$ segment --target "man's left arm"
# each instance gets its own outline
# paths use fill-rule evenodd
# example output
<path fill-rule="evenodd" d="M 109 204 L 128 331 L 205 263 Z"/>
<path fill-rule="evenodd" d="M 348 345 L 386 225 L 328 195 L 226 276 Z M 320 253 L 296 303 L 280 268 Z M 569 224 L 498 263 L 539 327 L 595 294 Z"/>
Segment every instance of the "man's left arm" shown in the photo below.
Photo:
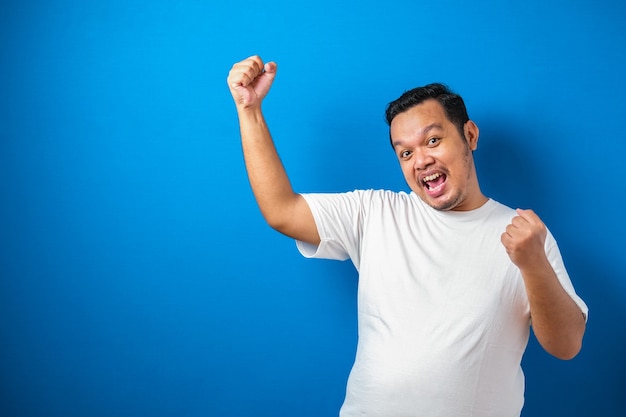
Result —
<path fill-rule="evenodd" d="M 519 210 L 502 235 L 501 240 L 512 262 L 518 266 L 523 277 L 530 305 L 531 319 L 534 332 L 539 342 L 546 351 L 560 359 L 570 359 L 576 356 L 581 348 L 586 325 L 584 316 L 580 308 L 565 290 L 558 279 L 545 251 L 545 243 L 548 229 L 538 216 L 531 210 Z"/>

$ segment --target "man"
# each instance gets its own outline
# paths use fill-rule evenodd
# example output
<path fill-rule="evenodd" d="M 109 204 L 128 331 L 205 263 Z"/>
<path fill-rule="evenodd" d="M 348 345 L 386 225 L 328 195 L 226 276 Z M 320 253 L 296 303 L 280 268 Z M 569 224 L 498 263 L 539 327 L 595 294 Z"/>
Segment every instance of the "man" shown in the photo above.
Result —
<path fill-rule="evenodd" d="M 561 359 L 572 359 L 580 350 L 586 325 L 587 307 L 575 293 L 555 241 L 538 216 L 532 210 L 512 210 L 481 194 L 472 155 L 478 144 L 479 128 L 468 117 L 462 98 L 438 83 L 406 92 L 386 108 L 391 142 L 411 193 L 371 190 L 334 194 L 295 194 L 276 151 L 260 107 L 275 77 L 277 65 L 254 56 L 234 65 L 227 80 L 238 111 L 245 162 L 254 195 L 267 222 L 276 230 L 295 239 L 303 256 L 336 259 L 350 258 L 359 271 L 358 310 L 359 343 L 340 416 L 345 417 L 489 416 L 500 417 L 519 416 L 523 405 L 524 377 L 519 365 L 528 340 L 531 321 L 536 337 L 547 352 Z"/>

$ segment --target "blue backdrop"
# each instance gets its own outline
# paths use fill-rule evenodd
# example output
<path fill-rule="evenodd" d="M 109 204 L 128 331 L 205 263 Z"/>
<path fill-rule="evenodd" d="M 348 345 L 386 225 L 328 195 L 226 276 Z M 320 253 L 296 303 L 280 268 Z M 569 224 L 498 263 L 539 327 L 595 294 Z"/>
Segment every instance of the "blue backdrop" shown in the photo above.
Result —
<path fill-rule="evenodd" d="M 503 203 L 536 210 L 555 234 L 576 288 L 591 309 L 583 351 L 570 363 L 549 357 L 532 338 L 524 362 L 527 380 L 525 416 L 626 416 L 626 292 L 624 244 L 625 177 L 626 5 L 616 0 L 439 1 L 259 2 L 109 0 L 105 1 L 1 1 L 0 9 L 0 416 L 11 417 L 187 416 L 336 417 L 356 345 L 355 300 L 356 274 L 349 262 L 311 261 L 299 257 L 293 242 L 266 227 L 251 196 L 242 160 L 235 111 L 225 81 L 232 63 L 255 53 L 278 62 L 280 71 L 264 109 L 282 157 L 297 191 L 343 191 L 359 188 L 407 189 L 389 145 L 383 116 L 385 104 L 409 88 L 434 81 L 445 82 L 465 97 L 471 117 L 482 128 L 477 160 L 484 192 Z"/>

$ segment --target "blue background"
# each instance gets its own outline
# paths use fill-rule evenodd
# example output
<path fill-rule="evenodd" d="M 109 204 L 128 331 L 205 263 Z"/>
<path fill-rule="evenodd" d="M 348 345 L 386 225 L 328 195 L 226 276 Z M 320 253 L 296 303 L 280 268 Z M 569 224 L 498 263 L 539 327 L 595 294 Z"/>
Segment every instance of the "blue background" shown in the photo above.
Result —
<path fill-rule="evenodd" d="M 241 154 L 235 110 L 224 79 L 233 63 L 255 53 L 279 63 L 279 74 L 264 108 L 281 155 L 297 191 L 343 191 L 359 188 L 407 189 L 388 143 L 383 107 L 408 88 L 434 81 L 445 82 L 464 96 L 471 116 L 482 130 L 476 159 L 484 192 L 501 202 L 537 211 L 556 236 L 576 289 L 592 310 L 583 349 L 574 361 L 561 362 L 541 350 L 532 336 L 524 362 L 527 380 L 526 416 L 626 416 L 626 292 L 624 242 L 626 70 L 626 5 L 616 0 L 439 1 L 265 2 L 244 0 L 233 2 L 116 0 L 102 1 L 3 1 L 0 11 L 0 416 L 77 416 L 336 416 L 356 347 L 356 275 L 350 262 L 313 261 L 300 258 L 292 241 L 271 230 L 261 219 L 248 185 Z"/>

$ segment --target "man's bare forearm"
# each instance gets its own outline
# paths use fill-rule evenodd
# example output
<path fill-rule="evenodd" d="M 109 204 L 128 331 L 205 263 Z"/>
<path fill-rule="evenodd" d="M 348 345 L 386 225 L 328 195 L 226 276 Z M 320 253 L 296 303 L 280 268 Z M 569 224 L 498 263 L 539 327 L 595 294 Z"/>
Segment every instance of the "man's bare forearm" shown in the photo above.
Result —
<path fill-rule="evenodd" d="M 286 172 L 277 152 L 261 109 L 261 103 L 269 91 L 276 75 L 277 66 L 274 62 L 264 63 L 259 56 L 252 56 L 234 65 L 229 73 L 227 81 L 236 106 L 239 119 L 243 153 L 250 183 L 261 212 L 270 226 L 290 237 L 314 244 L 319 243 L 320 239 L 313 216 L 308 205 L 302 196 L 294 192 Z"/>
<path fill-rule="evenodd" d="M 523 276 L 530 306 L 532 324 L 535 335 L 546 351 L 561 359 L 572 359 L 580 350 L 586 325 L 583 315 L 579 307 L 564 289 L 549 261 L 545 249 L 545 244 L 547 233 L 547 229 L 539 217 L 531 210 L 525 210 L 517 209 L 517 216 L 512 219 L 501 238 L 502 242 L 512 262 L 518 266 Z"/>
<path fill-rule="evenodd" d="M 570 359 L 577 355 L 581 348 L 586 325 L 584 317 L 580 308 L 563 288 L 547 259 L 544 264 L 531 271 L 522 271 L 525 283 L 531 311 L 531 317 L 533 330 L 538 340 L 544 349 L 551 354 L 561 359 Z"/>
<path fill-rule="evenodd" d="M 293 190 L 286 172 L 275 147 L 260 107 L 243 109 L 238 110 L 243 153 L 250 183 L 257 202 L 263 215 L 270 226 L 280 229 L 281 223 L 287 215 L 283 208 L 289 207 L 298 196 Z"/>

